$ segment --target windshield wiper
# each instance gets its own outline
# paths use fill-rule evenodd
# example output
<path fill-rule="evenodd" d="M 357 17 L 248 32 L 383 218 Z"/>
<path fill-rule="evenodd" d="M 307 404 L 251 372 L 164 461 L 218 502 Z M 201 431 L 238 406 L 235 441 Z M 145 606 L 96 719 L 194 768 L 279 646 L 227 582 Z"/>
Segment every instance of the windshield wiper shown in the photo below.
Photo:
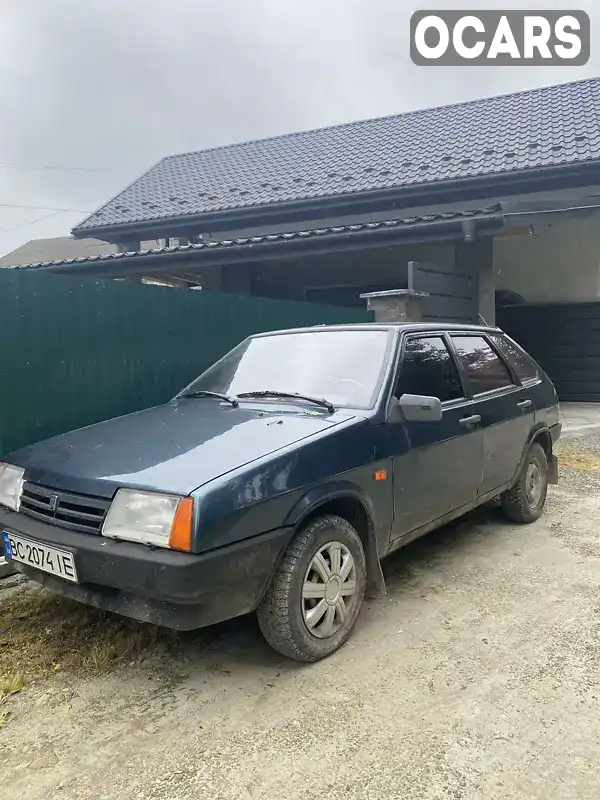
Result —
<path fill-rule="evenodd" d="M 290 393 L 272 390 L 263 390 L 241 393 L 236 396 L 239 398 L 250 398 L 254 397 L 275 398 L 282 398 L 305 401 L 325 408 L 331 413 L 336 411 L 335 406 L 325 399 L 317 398 L 296 393 Z"/>
<path fill-rule="evenodd" d="M 230 403 L 236 409 L 239 405 L 237 398 L 220 393 L 202 390 L 180 394 L 178 398 L 201 398 L 205 397 L 218 399 Z"/>

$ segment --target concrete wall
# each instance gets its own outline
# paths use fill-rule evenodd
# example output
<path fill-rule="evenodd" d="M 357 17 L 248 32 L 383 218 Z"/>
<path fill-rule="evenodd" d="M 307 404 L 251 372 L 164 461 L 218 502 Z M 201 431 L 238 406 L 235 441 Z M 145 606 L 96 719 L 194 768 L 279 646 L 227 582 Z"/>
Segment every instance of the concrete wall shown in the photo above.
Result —
<path fill-rule="evenodd" d="M 600 298 L 600 215 L 564 221 L 554 220 L 535 224 L 535 234 L 512 235 L 496 238 L 494 244 L 494 264 L 497 289 L 507 289 L 518 293 L 528 302 L 574 302 L 589 301 Z"/>

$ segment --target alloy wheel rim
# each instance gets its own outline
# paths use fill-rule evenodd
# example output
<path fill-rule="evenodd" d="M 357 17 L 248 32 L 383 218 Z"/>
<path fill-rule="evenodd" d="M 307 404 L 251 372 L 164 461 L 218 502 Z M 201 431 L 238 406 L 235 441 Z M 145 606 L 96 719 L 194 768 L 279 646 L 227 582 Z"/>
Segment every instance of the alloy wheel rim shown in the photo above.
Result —
<path fill-rule="evenodd" d="M 536 508 L 541 501 L 543 490 L 543 476 L 538 464 L 534 461 L 531 461 L 528 466 L 526 476 L 526 495 L 528 503 L 531 508 Z"/>
<path fill-rule="evenodd" d="M 356 564 L 348 548 L 340 542 L 333 541 L 321 546 L 312 558 L 305 575 L 302 590 L 302 609 L 304 622 L 309 632 L 317 638 L 325 639 L 334 635 L 341 629 L 352 614 L 356 603 L 357 593 Z"/>

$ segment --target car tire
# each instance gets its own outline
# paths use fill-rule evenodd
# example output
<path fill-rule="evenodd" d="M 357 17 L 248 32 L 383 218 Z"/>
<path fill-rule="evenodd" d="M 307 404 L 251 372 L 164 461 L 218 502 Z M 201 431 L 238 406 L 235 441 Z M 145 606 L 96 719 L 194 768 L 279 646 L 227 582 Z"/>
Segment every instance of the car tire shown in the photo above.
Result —
<path fill-rule="evenodd" d="M 546 499 L 548 486 L 548 464 L 546 454 L 539 443 L 534 443 L 529 450 L 518 479 L 514 486 L 502 495 L 502 509 L 504 514 L 509 520 L 523 524 L 531 523 L 539 519 L 543 511 Z"/>
<path fill-rule="evenodd" d="M 325 515 L 313 519 L 302 528 L 287 548 L 277 572 L 257 612 L 259 626 L 267 642 L 278 652 L 292 659 L 303 662 L 316 662 L 334 653 L 349 639 L 358 617 L 364 600 L 366 584 L 366 559 L 361 539 L 352 525 L 339 516 Z"/>

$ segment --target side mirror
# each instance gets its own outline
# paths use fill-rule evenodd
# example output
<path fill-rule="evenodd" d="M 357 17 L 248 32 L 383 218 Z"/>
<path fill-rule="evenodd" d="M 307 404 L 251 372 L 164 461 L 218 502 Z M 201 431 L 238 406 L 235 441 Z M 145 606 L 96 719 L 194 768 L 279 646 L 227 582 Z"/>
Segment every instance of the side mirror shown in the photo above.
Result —
<path fill-rule="evenodd" d="M 438 422 L 442 420 L 442 407 L 440 399 L 436 397 L 406 394 L 403 394 L 398 402 L 398 406 L 401 410 L 405 421 L 424 422 Z"/>

